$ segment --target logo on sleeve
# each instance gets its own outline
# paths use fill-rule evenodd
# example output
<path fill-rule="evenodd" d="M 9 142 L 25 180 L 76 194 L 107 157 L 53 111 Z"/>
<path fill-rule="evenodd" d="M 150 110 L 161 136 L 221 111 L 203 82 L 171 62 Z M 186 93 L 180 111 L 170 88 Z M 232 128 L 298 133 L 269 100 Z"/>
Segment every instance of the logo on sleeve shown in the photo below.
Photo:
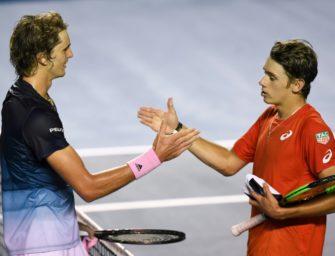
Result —
<path fill-rule="evenodd" d="M 290 130 L 286 132 L 280 136 L 280 140 L 283 141 L 287 139 L 292 136 L 293 133 L 292 130 Z"/>
<path fill-rule="evenodd" d="M 328 149 L 326 152 L 325 156 L 323 157 L 322 161 L 325 165 L 327 163 L 331 160 L 332 156 L 332 152 L 331 149 Z"/>
<path fill-rule="evenodd" d="M 63 133 L 64 132 L 63 128 L 57 127 L 53 127 L 55 128 L 50 128 L 49 131 L 51 133 L 59 132 Z"/>
<path fill-rule="evenodd" d="M 325 144 L 324 145 L 328 143 L 330 139 L 330 137 L 328 131 L 325 131 L 315 134 L 315 136 L 317 143 L 321 144 Z"/>

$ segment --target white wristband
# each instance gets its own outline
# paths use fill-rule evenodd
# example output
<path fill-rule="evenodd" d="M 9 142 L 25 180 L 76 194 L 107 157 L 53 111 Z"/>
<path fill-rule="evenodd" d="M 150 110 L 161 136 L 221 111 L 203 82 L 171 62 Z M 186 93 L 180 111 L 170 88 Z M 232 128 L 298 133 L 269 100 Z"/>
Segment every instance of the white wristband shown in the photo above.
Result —
<path fill-rule="evenodd" d="M 135 158 L 128 162 L 127 163 L 131 169 L 134 174 L 136 179 L 137 179 L 143 176 L 153 170 L 161 164 L 161 162 L 158 157 L 154 150 L 151 148 L 150 150 Z"/>

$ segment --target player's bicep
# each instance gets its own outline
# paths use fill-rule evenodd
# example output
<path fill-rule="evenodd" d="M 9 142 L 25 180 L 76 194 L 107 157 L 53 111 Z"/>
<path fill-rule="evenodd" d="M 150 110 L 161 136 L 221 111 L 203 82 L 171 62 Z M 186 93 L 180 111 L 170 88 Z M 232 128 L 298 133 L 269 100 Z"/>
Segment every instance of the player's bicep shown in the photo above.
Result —
<path fill-rule="evenodd" d="M 56 151 L 49 155 L 46 159 L 50 166 L 55 171 L 79 194 L 84 193 L 85 187 L 90 186 L 91 178 L 91 174 L 87 170 L 81 158 L 71 146 L 68 146 L 63 149 Z"/>

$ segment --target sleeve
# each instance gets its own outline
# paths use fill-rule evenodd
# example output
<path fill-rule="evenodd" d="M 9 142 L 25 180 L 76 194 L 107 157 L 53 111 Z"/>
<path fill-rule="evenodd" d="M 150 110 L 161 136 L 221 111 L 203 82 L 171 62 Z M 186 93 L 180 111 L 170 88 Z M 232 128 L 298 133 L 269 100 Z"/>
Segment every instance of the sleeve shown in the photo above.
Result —
<path fill-rule="evenodd" d="M 41 109 L 34 109 L 31 113 L 27 119 L 23 128 L 23 137 L 28 146 L 29 146 L 39 161 L 40 160 L 44 159 L 54 152 L 58 150 L 62 149 L 69 145 L 65 138 L 64 134 L 64 130 L 61 121 L 58 116 L 56 112 L 52 113 Z"/>
<path fill-rule="evenodd" d="M 239 158 L 248 163 L 253 161 L 256 148 L 257 141 L 259 130 L 259 123 L 260 122 L 256 121 L 243 136 L 236 141 L 233 147 L 233 150 Z"/>
<path fill-rule="evenodd" d="M 253 162 L 257 144 L 261 130 L 262 127 L 265 119 L 273 112 L 273 108 L 271 107 L 266 110 L 263 113 L 257 120 L 241 138 L 236 141 L 233 147 L 233 151 L 236 153 L 239 158 L 248 163 Z"/>
<path fill-rule="evenodd" d="M 330 128 L 326 125 L 322 119 L 316 119 L 314 118 L 309 120 L 305 123 L 304 128 L 302 135 L 304 146 L 304 156 L 310 170 L 317 176 L 324 170 L 330 167 L 335 166 L 335 142 L 333 133 Z"/>

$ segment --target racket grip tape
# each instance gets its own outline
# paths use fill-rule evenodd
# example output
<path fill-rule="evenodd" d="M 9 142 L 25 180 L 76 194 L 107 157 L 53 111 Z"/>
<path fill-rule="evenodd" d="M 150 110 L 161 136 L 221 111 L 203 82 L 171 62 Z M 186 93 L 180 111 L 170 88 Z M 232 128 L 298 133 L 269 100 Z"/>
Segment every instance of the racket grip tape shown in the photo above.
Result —
<path fill-rule="evenodd" d="M 145 175 L 153 170 L 158 167 L 161 163 L 161 162 L 154 150 L 151 147 L 151 149 L 137 157 L 128 162 L 127 163 L 130 168 L 132 171 L 136 179 L 137 179 Z"/>
<path fill-rule="evenodd" d="M 231 227 L 231 231 L 234 236 L 238 236 L 242 234 L 244 232 L 260 224 L 266 220 L 267 219 L 265 215 L 264 214 L 260 214 L 253 217 L 238 224 L 234 225 Z"/>

